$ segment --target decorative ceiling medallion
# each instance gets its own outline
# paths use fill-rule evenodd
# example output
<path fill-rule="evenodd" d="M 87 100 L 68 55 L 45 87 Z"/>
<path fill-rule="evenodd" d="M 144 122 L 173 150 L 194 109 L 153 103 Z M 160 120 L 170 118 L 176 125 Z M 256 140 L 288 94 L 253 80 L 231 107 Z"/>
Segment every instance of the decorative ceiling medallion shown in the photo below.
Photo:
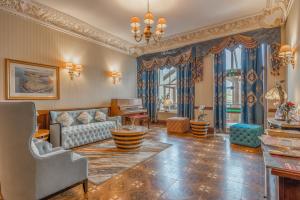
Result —
<path fill-rule="evenodd" d="M 46 26 L 90 41 L 103 46 L 128 54 L 134 56 L 151 53 L 164 51 L 176 48 L 195 43 L 239 33 L 262 28 L 267 28 L 280 26 L 285 22 L 292 4 L 294 0 L 267 0 L 267 5 L 265 10 L 256 15 L 227 22 L 216 25 L 201 28 L 191 31 L 170 36 L 165 38 L 156 44 L 142 45 L 135 45 L 125 40 L 90 25 L 76 18 L 46 6 L 30 0 L 0 0 L 0 9 L 8 11 L 21 16 L 30 18 Z"/>
<path fill-rule="evenodd" d="M 0 9 L 6 10 L 18 15 L 28 17 L 37 21 L 42 24 L 68 33 L 74 35 L 84 38 L 101 45 L 129 54 L 131 53 L 131 50 L 134 45 L 131 43 L 109 33 L 94 27 L 76 18 L 61 12 L 54 9 L 32 1 L 28 0 L 0 0 Z"/>

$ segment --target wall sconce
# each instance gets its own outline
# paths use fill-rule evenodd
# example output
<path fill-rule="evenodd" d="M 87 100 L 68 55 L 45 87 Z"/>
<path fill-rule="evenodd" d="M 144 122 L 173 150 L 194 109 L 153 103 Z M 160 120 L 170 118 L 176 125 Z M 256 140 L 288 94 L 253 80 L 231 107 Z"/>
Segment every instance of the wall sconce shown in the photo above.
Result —
<path fill-rule="evenodd" d="M 109 72 L 108 71 L 108 76 L 112 78 L 113 80 L 113 84 L 116 84 L 120 82 L 122 76 L 121 72 L 113 71 Z"/>
<path fill-rule="evenodd" d="M 82 71 L 82 65 L 78 64 L 74 64 L 70 62 L 67 62 L 65 65 L 65 67 L 68 71 L 71 81 L 72 79 L 73 81 L 74 77 L 80 77 L 80 75 Z"/>
<path fill-rule="evenodd" d="M 293 66 L 293 70 L 295 65 L 294 54 L 294 49 L 292 49 L 290 45 L 282 45 L 279 52 L 279 56 L 281 59 L 282 65 L 287 66 L 290 64 Z"/>

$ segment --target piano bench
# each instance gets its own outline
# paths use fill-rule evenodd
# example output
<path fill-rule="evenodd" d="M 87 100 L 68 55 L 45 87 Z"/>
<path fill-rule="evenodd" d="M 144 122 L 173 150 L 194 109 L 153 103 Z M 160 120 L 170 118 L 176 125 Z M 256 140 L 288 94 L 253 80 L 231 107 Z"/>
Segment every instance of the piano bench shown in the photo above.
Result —
<path fill-rule="evenodd" d="M 141 114 L 139 115 L 132 115 L 127 117 L 132 121 L 133 120 L 138 120 L 141 125 L 141 122 L 145 123 L 143 122 L 147 121 L 148 127 L 149 129 L 150 127 L 150 120 L 148 115 Z"/>

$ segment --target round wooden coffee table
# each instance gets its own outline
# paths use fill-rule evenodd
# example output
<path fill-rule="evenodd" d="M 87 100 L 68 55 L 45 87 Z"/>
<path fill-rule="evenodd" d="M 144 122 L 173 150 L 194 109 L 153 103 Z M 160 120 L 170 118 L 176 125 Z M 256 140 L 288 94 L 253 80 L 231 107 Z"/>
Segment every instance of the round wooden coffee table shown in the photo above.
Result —
<path fill-rule="evenodd" d="M 129 126 L 122 126 L 124 127 L 113 129 L 111 130 L 112 136 L 117 147 L 117 148 L 126 149 L 136 149 L 140 147 L 141 147 L 144 137 L 145 133 L 149 130 L 145 127 L 140 126 L 136 126 L 132 128 Z"/>
<path fill-rule="evenodd" d="M 208 128 L 210 124 L 209 122 L 205 121 L 195 121 L 191 120 L 190 122 L 192 133 L 193 134 L 196 136 L 203 136 L 207 135 Z"/>

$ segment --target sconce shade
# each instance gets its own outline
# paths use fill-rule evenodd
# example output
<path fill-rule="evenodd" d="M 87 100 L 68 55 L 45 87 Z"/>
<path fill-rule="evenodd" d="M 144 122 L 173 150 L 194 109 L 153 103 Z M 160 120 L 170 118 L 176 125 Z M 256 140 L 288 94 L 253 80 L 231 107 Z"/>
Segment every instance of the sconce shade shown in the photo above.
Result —
<path fill-rule="evenodd" d="M 110 71 L 110 76 L 116 78 L 118 78 L 122 76 L 121 73 L 122 72 L 113 71 L 111 73 Z"/>
<path fill-rule="evenodd" d="M 73 63 L 69 62 L 68 62 L 66 63 L 65 64 L 65 68 L 69 70 L 73 69 Z"/>
<path fill-rule="evenodd" d="M 80 72 L 82 71 L 82 65 L 78 64 L 76 65 L 75 66 L 75 71 Z"/>
<path fill-rule="evenodd" d="M 120 72 L 114 71 L 111 71 L 107 72 L 107 75 L 112 78 L 113 82 L 113 84 L 116 84 L 120 82 L 122 75 L 122 73 Z"/>
<path fill-rule="evenodd" d="M 281 57 L 292 56 L 293 55 L 293 51 L 290 45 L 284 45 L 282 46 L 281 47 L 279 52 L 279 56 Z"/>
<path fill-rule="evenodd" d="M 75 79 L 73 78 L 75 77 L 79 77 L 81 72 L 82 72 L 82 70 L 83 66 L 79 64 L 74 64 L 70 62 L 66 62 L 65 64 L 65 68 L 67 69 L 71 80 Z"/>

